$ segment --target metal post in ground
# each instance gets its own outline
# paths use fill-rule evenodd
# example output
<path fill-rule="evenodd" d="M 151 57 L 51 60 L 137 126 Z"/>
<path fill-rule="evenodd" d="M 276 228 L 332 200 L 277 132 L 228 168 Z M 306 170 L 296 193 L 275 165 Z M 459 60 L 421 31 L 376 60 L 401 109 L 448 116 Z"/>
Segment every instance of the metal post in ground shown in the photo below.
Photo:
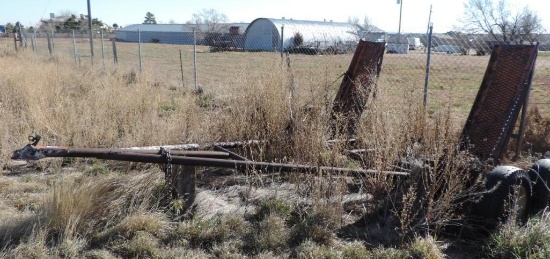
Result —
<path fill-rule="evenodd" d="M 20 43 L 19 46 L 21 48 L 25 47 L 23 41 L 24 43 L 24 38 L 22 32 L 21 24 L 18 21 L 17 23 L 17 32 Z"/>
<path fill-rule="evenodd" d="M 36 53 L 36 35 L 33 35 L 31 39 L 31 42 L 33 53 Z"/>
<path fill-rule="evenodd" d="M 47 36 L 48 50 L 50 55 L 52 55 L 53 54 L 52 41 L 51 37 L 48 33 L 46 36 Z"/>
<path fill-rule="evenodd" d="M 53 52 L 55 48 L 54 35 L 55 37 L 55 35 L 53 30 L 52 29 L 51 36 L 52 51 Z"/>
<path fill-rule="evenodd" d="M 141 33 L 139 29 L 138 30 L 138 48 L 139 64 L 139 68 L 141 74 L 142 71 L 142 61 L 141 44 Z"/>
<path fill-rule="evenodd" d="M 77 51 L 75 37 L 75 32 L 73 28 L 72 32 L 73 48 L 73 53 L 75 61 L 75 63 L 78 63 L 78 60 Z"/>
<path fill-rule="evenodd" d="M 195 90 L 196 91 L 200 90 L 198 88 L 197 68 L 197 64 L 196 51 L 196 42 L 197 44 L 196 37 L 196 29 L 197 28 L 193 27 L 193 47 L 194 45 L 193 51 L 194 55 L 193 53 L 194 72 L 194 76 Z"/>
<path fill-rule="evenodd" d="M 430 25 L 429 30 L 428 38 L 427 55 L 427 60 L 426 71 L 424 89 L 424 96 L 423 103 L 425 109 L 427 105 L 428 89 L 430 73 L 431 49 L 432 39 L 433 25 Z"/>
<path fill-rule="evenodd" d="M 117 65 L 118 63 L 118 58 L 116 46 L 116 39 L 113 38 L 112 40 L 113 56 L 114 60 L 114 64 Z"/>
<path fill-rule="evenodd" d="M 87 0 L 88 21 L 89 38 L 90 42 L 90 47 L 91 61 L 93 67 L 94 52 L 93 41 L 92 20 L 91 9 L 90 0 Z"/>
<path fill-rule="evenodd" d="M 17 41 L 18 41 L 17 37 L 17 33 L 14 33 L 14 37 L 13 35 L 14 41 L 15 51 L 18 51 Z"/>
<path fill-rule="evenodd" d="M 283 50 L 284 34 L 284 26 L 285 25 L 281 26 L 281 35 L 279 45 L 280 43 L 280 49 L 281 61 L 283 62 L 284 57 L 283 56 L 284 48 Z"/>
<path fill-rule="evenodd" d="M 104 41 L 103 30 L 100 30 L 101 38 L 101 42 L 102 58 L 103 66 L 105 66 L 105 56 Z"/>
<path fill-rule="evenodd" d="M 179 52 L 180 58 L 180 69 L 181 73 L 182 87 L 185 87 L 184 80 L 183 64 L 182 57 L 182 52 L 180 48 Z"/>

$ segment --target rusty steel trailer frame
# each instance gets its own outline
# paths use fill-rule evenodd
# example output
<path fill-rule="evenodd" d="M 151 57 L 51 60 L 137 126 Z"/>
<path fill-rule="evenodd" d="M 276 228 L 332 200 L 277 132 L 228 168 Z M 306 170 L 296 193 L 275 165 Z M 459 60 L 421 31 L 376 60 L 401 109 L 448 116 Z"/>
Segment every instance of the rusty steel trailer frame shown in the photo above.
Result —
<path fill-rule="evenodd" d="M 200 151 L 196 152 L 188 151 L 179 152 L 165 149 L 166 152 L 170 152 L 171 159 L 170 163 L 177 165 L 229 168 L 240 170 L 245 170 L 249 169 L 279 172 L 328 172 L 332 173 L 362 175 L 381 174 L 407 176 L 408 172 L 383 171 L 364 169 L 356 169 L 335 167 L 303 165 L 298 164 L 278 163 L 260 162 L 249 160 L 245 160 L 241 157 L 237 160 L 230 158 L 231 154 L 219 151 Z M 13 152 L 11 159 L 32 161 L 48 157 L 84 157 L 110 160 L 164 164 L 166 160 L 163 156 L 163 149 L 156 152 L 139 151 L 124 149 L 75 148 L 54 146 L 38 146 L 37 143 L 29 143 L 23 148 Z"/>

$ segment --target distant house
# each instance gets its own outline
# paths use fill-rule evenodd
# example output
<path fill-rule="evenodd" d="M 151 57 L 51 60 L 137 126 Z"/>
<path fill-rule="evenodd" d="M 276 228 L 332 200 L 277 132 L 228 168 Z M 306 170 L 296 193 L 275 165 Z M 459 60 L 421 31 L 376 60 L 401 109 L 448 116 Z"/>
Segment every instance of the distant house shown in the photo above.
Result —
<path fill-rule="evenodd" d="M 0 33 L 3 33 L 1 34 L 6 33 L 6 29 L 5 25 L 0 25 Z"/>
<path fill-rule="evenodd" d="M 40 20 L 41 24 L 40 28 L 52 28 L 50 29 L 56 28 L 56 27 L 61 25 L 71 17 L 67 15 L 59 16 L 55 16 L 55 14 L 54 13 L 50 13 L 50 15 L 49 19 L 42 19 Z"/>
<path fill-rule="evenodd" d="M 298 32 L 302 36 L 301 45 L 308 47 L 323 49 L 330 47 L 345 45 L 350 45 L 354 46 L 364 33 L 360 32 L 353 24 L 345 22 L 321 21 L 311 21 L 287 19 L 258 18 L 251 22 L 246 31 L 245 50 L 254 51 L 277 51 L 291 47 L 297 47 L 294 40 Z M 378 28 L 374 27 L 373 31 L 368 33 L 384 33 Z"/>

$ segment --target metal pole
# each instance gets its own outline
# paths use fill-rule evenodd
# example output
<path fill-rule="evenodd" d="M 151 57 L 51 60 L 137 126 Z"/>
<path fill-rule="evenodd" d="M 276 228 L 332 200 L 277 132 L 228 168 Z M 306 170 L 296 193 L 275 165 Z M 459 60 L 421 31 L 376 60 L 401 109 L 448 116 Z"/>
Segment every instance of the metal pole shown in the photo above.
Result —
<path fill-rule="evenodd" d="M 23 42 L 23 37 L 21 27 L 21 25 L 18 21 L 17 23 L 17 32 L 19 39 L 20 43 L 19 45 L 21 48 L 24 47 Z"/>
<path fill-rule="evenodd" d="M 197 45 L 196 36 L 196 29 L 197 28 L 193 27 L 193 46 L 194 46 L 193 50 L 194 56 L 193 54 L 194 71 L 194 75 L 195 91 L 199 90 L 198 89 L 198 82 L 197 69 L 197 65 L 196 48 L 196 43 Z"/>
<path fill-rule="evenodd" d="M 18 40 L 17 37 L 17 33 L 14 33 L 13 39 L 14 37 L 14 42 L 15 50 L 18 51 L 17 40 Z"/>
<path fill-rule="evenodd" d="M 102 58 L 103 66 L 105 66 L 105 56 L 104 41 L 103 30 L 100 30 L 101 38 L 101 42 Z"/>
<path fill-rule="evenodd" d="M 269 171 L 274 172 L 300 172 L 304 173 L 325 171 L 337 173 L 357 175 L 385 175 L 408 176 L 409 172 L 382 171 L 371 169 L 363 169 L 341 168 L 326 166 L 313 166 L 307 165 L 259 162 L 248 160 L 239 160 L 212 158 L 200 156 L 195 157 L 183 156 L 171 156 L 171 163 L 179 165 L 229 168 L 241 170 L 248 170 L 252 169 Z M 150 163 L 156 163 L 161 164 L 166 163 L 166 159 L 159 151 L 155 154 L 144 152 L 125 152 L 104 150 L 100 149 L 72 148 L 52 146 L 34 146 L 28 143 L 24 148 L 14 151 L 11 158 L 17 160 L 38 160 L 47 157 L 93 157 L 98 159 L 122 161 Z"/>
<path fill-rule="evenodd" d="M 33 52 L 34 53 L 36 53 L 36 35 L 33 35 L 32 39 L 31 37 L 31 41 Z"/>
<path fill-rule="evenodd" d="M 49 53 L 51 56 L 53 52 L 52 47 L 52 40 L 49 34 L 47 34 L 47 40 Z"/>
<path fill-rule="evenodd" d="M 402 6 L 403 0 L 398 0 L 400 4 L 400 8 L 399 21 L 399 25 L 398 34 L 400 34 L 401 30 L 401 24 L 402 10 Z"/>
<path fill-rule="evenodd" d="M 182 56 L 182 52 L 180 48 L 179 52 L 180 56 L 180 67 L 181 73 L 182 87 L 185 87 L 184 82 L 184 76 L 183 67 Z"/>
<path fill-rule="evenodd" d="M 116 45 L 116 40 L 114 39 L 112 39 L 112 43 L 113 53 L 114 63 L 115 65 L 118 64 L 118 59 Z"/>
<path fill-rule="evenodd" d="M 87 0 L 88 18 L 88 26 L 89 34 L 90 46 L 91 60 L 93 66 L 94 51 L 93 44 L 93 37 L 92 26 L 92 22 L 91 9 L 90 0 Z"/>
<path fill-rule="evenodd" d="M 73 28 L 72 32 L 73 46 L 73 53 L 74 55 L 75 63 L 78 63 L 77 51 L 75 37 L 75 32 Z"/>
<path fill-rule="evenodd" d="M 138 30 L 138 48 L 139 64 L 139 68 L 141 74 L 142 71 L 142 61 L 141 44 L 141 33 L 139 29 Z"/>
<path fill-rule="evenodd" d="M 281 31 L 280 46 L 280 51 L 281 59 L 283 62 L 283 54 L 284 32 L 284 26 L 285 25 L 281 26 Z"/>
<path fill-rule="evenodd" d="M 430 11 L 429 16 L 427 29 L 427 33 L 426 33 L 427 35 L 430 34 L 431 19 L 432 11 L 432 5 L 430 5 Z M 426 49 L 428 48 L 425 48 L 424 51 L 424 53 L 426 53 Z"/>
<path fill-rule="evenodd" d="M 54 38 L 55 35 L 53 29 L 51 32 L 51 37 L 52 51 L 55 49 L 55 45 Z"/>
<path fill-rule="evenodd" d="M 427 49 L 428 49 L 426 71 L 425 79 L 424 92 L 424 97 L 423 101 L 424 109 L 427 105 L 428 88 L 429 82 L 430 71 L 431 51 L 431 43 L 432 37 L 433 27 L 431 24 L 429 28 L 428 40 L 428 44 Z"/>

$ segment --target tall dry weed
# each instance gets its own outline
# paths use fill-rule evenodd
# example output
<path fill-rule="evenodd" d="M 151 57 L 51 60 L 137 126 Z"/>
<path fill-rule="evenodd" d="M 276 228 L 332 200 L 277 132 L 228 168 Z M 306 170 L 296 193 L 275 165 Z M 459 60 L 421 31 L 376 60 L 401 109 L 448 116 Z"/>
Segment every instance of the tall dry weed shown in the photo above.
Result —
<path fill-rule="evenodd" d="M 22 53 L 15 57 L 10 56 L 0 60 L 0 64 L 4 69 L 0 73 L 0 115 L 1 157 L 5 160 L 13 150 L 22 146 L 27 135 L 37 133 L 43 136 L 43 144 L 86 147 L 117 147 L 168 144 L 196 141 L 208 141 L 210 137 L 197 130 L 209 120 L 200 117 L 200 108 L 195 104 L 193 95 L 180 89 L 173 89 L 163 83 L 161 78 L 143 73 L 135 83 L 129 84 L 124 80 L 124 73 L 117 70 L 111 73 L 98 68 L 79 67 L 69 62 L 44 60 L 31 54 Z"/>

